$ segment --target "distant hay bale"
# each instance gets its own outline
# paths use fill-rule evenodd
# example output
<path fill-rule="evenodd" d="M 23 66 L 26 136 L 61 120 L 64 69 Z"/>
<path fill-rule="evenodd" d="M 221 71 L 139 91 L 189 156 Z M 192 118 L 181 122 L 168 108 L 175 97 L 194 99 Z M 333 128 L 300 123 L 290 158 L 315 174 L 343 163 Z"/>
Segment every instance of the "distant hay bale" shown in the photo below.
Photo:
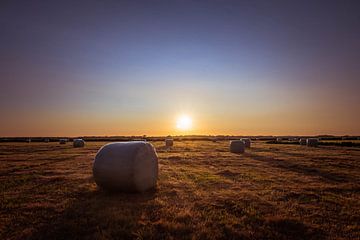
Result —
<path fill-rule="evenodd" d="M 317 147 L 319 142 L 320 141 L 316 138 L 308 138 L 306 141 L 306 145 L 310 147 Z"/>
<path fill-rule="evenodd" d="M 85 145 L 85 141 L 82 139 L 74 139 L 73 142 L 73 147 L 77 148 L 78 147 L 84 147 Z"/>
<path fill-rule="evenodd" d="M 307 144 L 307 140 L 303 138 L 302 137 L 299 141 L 299 144 L 302 145 L 306 145 Z"/>
<path fill-rule="evenodd" d="M 230 141 L 230 152 L 235 153 L 244 153 L 245 151 L 245 143 L 241 140 L 234 140 Z"/>
<path fill-rule="evenodd" d="M 276 138 L 276 142 L 281 143 L 283 139 L 281 138 Z"/>
<path fill-rule="evenodd" d="M 168 147 L 172 147 L 173 145 L 173 139 L 171 138 L 166 138 L 165 141 L 165 146 Z"/>
<path fill-rule="evenodd" d="M 249 138 L 241 138 L 240 140 L 244 142 L 246 148 L 250 148 L 251 144 L 251 139 Z"/>
<path fill-rule="evenodd" d="M 59 144 L 66 144 L 67 140 L 68 139 L 59 139 Z"/>
<path fill-rule="evenodd" d="M 156 187 L 156 185 L 158 174 L 158 158 L 154 148 L 149 142 L 117 142 L 115 143 L 110 143 L 103 146 L 96 154 L 93 166 L 93 174 L 95 182 L 99 187 L 110 190 L 129 192 L 142 192 Z"/>
<path fill-rule="evenodd" d="M 51 141 L 47 138 L 45 138 L 44 141 L 45 143 L 49 143 Z"/>

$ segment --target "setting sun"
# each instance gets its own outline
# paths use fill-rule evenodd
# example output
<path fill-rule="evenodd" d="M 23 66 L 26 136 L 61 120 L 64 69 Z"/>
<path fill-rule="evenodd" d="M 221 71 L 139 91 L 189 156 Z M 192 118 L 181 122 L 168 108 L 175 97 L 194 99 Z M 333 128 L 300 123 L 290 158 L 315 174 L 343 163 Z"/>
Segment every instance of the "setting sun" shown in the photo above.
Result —
<path fill-rule="evenodd" d="M 185 115 L 180 115 L 182 116 L 178 117 L 176 125 L 177 129 L 185 131 L 186 130 L 190 130 L 192 126 L 192 120 L 189 116 Z"/>

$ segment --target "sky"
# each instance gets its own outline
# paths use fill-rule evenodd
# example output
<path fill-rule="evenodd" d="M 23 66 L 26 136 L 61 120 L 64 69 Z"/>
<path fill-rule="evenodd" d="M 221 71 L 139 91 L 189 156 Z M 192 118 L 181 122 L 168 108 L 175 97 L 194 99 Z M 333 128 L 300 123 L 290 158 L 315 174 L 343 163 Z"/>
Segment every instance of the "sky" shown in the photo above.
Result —
<path fill-rule="evenodd" d="M 360 1 L 267 1 L 187 0 L 121 1 L 36 1 L 1 0 L 0 8 L 0 136 L 49 136 L 209 134 L 250 135 L 312 135 L 323 134 L 346 135 L 360 135 Z M 184 113 L 192 119 L 192 128 L 185 131 L 176 128 L 176 119 Z"/>

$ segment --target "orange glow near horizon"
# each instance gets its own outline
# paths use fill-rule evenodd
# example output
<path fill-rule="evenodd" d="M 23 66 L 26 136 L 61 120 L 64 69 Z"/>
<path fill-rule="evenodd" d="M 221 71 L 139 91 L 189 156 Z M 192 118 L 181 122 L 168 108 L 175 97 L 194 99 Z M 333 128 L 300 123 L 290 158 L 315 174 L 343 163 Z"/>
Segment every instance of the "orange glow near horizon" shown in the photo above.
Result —
<path fill-rule="evenodd" d="M 311 114 L 305 114 L 302 112 L 284 112 L 275 114 L 271 113 L 260 114 L 243 108 L 242 113 L 223 110 L 221 114 L 214 109 L 203 109 L 200 111 L 195 106 L 186 114 L 179 114 L 175 111 L 157 111 L 152 114 L 140 113 L 142 114 L 126 114 L 122 115 L 117 113 L 101 116 L 91 112 L 87 114 L 82 113 L 59 116 L 56 115 L 48 118 L 38 118 L 37 115 L 46 115 L 46 113 L 40 113 L 31 115 L 27 118 L 13 118 L 3 124 L 6 128 L 0 129 L 0 137 L 6 137 L 65 136 L 140 136 L 144 135 L 151 136 L 184 135 L 301 135 L 320 135 L 324 134 L 341 135 L 354 135 L 359 134 L 359 129 L 346 125 L 348 129 L 342 128 L 345 125 L 335 124 L 334 119 L 326 116 L 317 116 L 316 122 Z M 337 119 L 340 123 L 347 120 Z"/>

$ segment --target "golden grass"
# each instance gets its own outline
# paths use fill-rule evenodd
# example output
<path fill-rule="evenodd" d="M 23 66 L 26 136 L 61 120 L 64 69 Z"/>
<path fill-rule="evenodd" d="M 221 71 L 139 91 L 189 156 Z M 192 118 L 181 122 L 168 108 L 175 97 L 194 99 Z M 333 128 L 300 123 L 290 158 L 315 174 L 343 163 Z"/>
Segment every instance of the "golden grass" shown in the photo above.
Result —
<path fill-rule="evenodd" d="M 107 193 L 98 189 L 92 178 L 92 161 L 97 151 L 105 142 L 88 142 L 85 148 L 73 148 L 71 144 L 61 145 L 57 143 L 8 143 L 0 145 L 0 185 L 1 189 L 0 214 L 0 239 L 72 239 L 76 238 L 117 239 L 242 239 L 360 239 L 360 148 L 333 147 L 323 146 L 316 148 L 309 148 L 297 145 L 273 145 L 255 141 L 252 148 L 242 155 L 233 154 L 228 151 L 228 142 L 194 141 L 174 141 L 174 148 L 168 150 L 163 147 L 163 142 L 155 142 L 159 158 L 160 175 L 156 191 L 140 194 Z"/>

